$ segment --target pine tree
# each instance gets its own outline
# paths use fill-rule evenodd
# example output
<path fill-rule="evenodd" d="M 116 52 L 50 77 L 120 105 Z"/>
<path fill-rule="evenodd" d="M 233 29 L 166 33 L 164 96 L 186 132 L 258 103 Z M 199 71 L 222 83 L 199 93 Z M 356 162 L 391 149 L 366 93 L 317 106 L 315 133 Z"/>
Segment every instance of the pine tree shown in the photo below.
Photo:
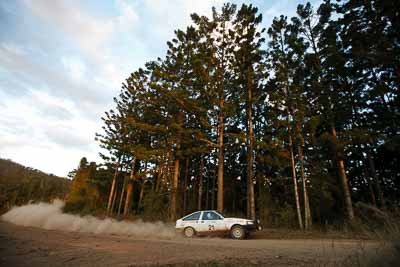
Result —
<path fill-rule="evenodd" d="M 264 72 L 264 66 L 262 60 L 264 53 L 261 47 L 264 41 L 261 35 L 265 28 L 260 31 L 257 29 L 262 20 L 262 15 L 258 14 L 258 9 L 252 6 L 242 5 L 238 11 L 234 23 L 235 36 L 236 46 L 234 54 L 234 70 L 237 75 L 236 85 L 244 100 L 246 108 L 246 120 L 247 166 L 247 190 L 248 204 L 247 209 L 249 218 L 256 219 L 255 209 L 254 180 L 254 166 L 255 140 L 253 119 L 254 115 L 254 103 L 260 94 Z"/>
<path fill-rule="evenodd" d="M 303 222 L 301 214 L 301 209 L 298 190 L 298 185 L 295 162 L 293 138 L 294 136 L 292 123 L 293 115 L 293 94 L 292 89 L 297 84 L 293 84 L 295 68 L 293 66 L 296 62 L 292 61 L 294 51 L 289 47 L 290 37 L 290 29 L 286 17 L 282 16 L 279 19 L 275 18 L 271 27 L 268 32 L 271 38 L 269 56 L 270 56 L 271 64 L 274 68 L 275 76 L 270 85 L 278 91 L 271 95 L 271 101 L 275 108 L 281 113 L 276 115 L 284 118 L 287 122 L 287 137 L 294 189 L 295 201 L 299 227 L 303 230 Z"/>
<path fill-rule="evenodd" d="M 202 138 L 207 144 L 218 149 L 218 185 L 217 210 L 221 212 L 224 210 L 224 163 L 225 159 L 224 154 L 225 146 L 224 141 L 226 117 L 231 113 L 227 106 L 227 101 L 230 94 L 230 85 L 232 81 L 231 64 L 232 52 L 234 47 L 232 37 L 231 21 L 236 11 L 236 5 L 226 4 L 222 8 L 221 13 L 218 13 L 214 7 L 211 21 L 204 17 L 200 17 L 195 14 L 192 17 L 197 26 L 201 36 L 204 37 L 204 43 L 201 44 L 202 54 L 205 58 L 206 62 L 203 63 L 203 70 L 207 71 L 202 78 L 208 81 L 207 91 L 203 92 L 206 99 L 211 100 L 208 108 L 217 118 L 217 139 L 215 143 L 211 140 Z M 214 107 L 217 107 L 216 111 Z"/>

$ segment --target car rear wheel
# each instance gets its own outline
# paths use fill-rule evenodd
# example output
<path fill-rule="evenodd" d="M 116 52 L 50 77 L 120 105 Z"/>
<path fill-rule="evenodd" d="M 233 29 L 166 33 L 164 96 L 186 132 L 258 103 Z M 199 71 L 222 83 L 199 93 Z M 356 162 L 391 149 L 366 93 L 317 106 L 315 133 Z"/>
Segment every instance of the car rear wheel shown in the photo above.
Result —
<path fill-rule="evenodd" d="M 188 238 L 190 238 L 194 236 L 195 235 L 195 231 L 192 227 L 188 227 L 184 229 L 184 236 Z"/>
<path fill-rule="evenodd" d="M 243 227 L 239 225 L 236 225 L 232 227 L 231 232 L 231 237 L 234 239 L 244 239 L 246 234 L 244 229 Z"/>

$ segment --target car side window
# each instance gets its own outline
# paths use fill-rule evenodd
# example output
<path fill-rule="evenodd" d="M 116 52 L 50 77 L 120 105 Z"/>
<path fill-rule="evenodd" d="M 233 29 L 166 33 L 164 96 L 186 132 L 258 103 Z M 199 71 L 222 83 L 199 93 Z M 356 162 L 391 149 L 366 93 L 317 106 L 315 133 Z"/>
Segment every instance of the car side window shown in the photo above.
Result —
<path fill-rule="evenodd" d="M 194 213 L 184 218 L 183 221 L 199 220 L 200 216 L 200 212 L 195 212 L 197 213 Z"/>
<path fill-rule="evenodd" d="M 222 220 L 222 217 L 216 213 L 211 211 L 206 211 L 208 212 L 204 212 L 203 215 L 202 219 L 205 220 Z"/>

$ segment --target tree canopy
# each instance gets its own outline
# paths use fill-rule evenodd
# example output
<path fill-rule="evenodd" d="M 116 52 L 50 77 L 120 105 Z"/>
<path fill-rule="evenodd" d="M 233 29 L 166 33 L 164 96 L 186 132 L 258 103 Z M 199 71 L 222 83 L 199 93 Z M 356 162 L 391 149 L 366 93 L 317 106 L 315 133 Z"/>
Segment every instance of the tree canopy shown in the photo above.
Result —
<path fill-rule="evenodd" d="M 214 209 L 233 214 L 247 214 L 249 218 L 261 217 L 265 224 L 297 226 L 309 229 L 313 223 L 323 224 L 355 219 L 354 202 L 363 202 L 376 206 L 384 210 L 397 207 L 399 198 L 399 88 L 400 64 L 399 15 L 391 1 L 324 1 L 315 8 L 308 3 L 297 7 L 297 13 L 292 19 L 284 15 L 275 18 L 267 30 L 262 27 L 262 15 L 254 5 L 224 4 L 221 10 L 213 8 L 211 17 L 192 14 L 192 24 L 183 30 L 176 30 L 174 38 L 167 42 L 168 48 L 165 57 L 149 62 L 131 74 L 124 82 L 120 93 L 115 99 L 115 108 L 105 113 L 103 133 L 97 135 L 104 158 L 115 170 L 114 181 L 110 191 L 109 205 L 118 194 L 121 203 L 125 200 L 125 214 L 135 211 L 144 214 L 162 210 L 172 219 L 195 209 Z"/>

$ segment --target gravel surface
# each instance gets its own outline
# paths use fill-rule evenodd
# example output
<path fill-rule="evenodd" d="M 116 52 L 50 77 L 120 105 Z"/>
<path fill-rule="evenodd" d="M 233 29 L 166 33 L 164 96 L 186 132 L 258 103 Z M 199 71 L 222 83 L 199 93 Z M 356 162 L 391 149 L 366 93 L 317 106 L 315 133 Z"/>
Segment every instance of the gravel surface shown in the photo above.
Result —
<path fill-rule="evenodd" d="M 232 240 L 228 238 L 202 237 L 187 239 L 178 236 L 171 238 L 142 238 L 131 236 L 103 235 L 40 229 L 38 228 L 18 226 L 0 221 L 0 266 L 162 266 L 166 265 L 173 266 L 318 266 L 343 266 L 341 262 L 360 258 L 372 254 L 379 249 L 380 243 L 374 241 L 342 239 L 264 239 Z"/>

